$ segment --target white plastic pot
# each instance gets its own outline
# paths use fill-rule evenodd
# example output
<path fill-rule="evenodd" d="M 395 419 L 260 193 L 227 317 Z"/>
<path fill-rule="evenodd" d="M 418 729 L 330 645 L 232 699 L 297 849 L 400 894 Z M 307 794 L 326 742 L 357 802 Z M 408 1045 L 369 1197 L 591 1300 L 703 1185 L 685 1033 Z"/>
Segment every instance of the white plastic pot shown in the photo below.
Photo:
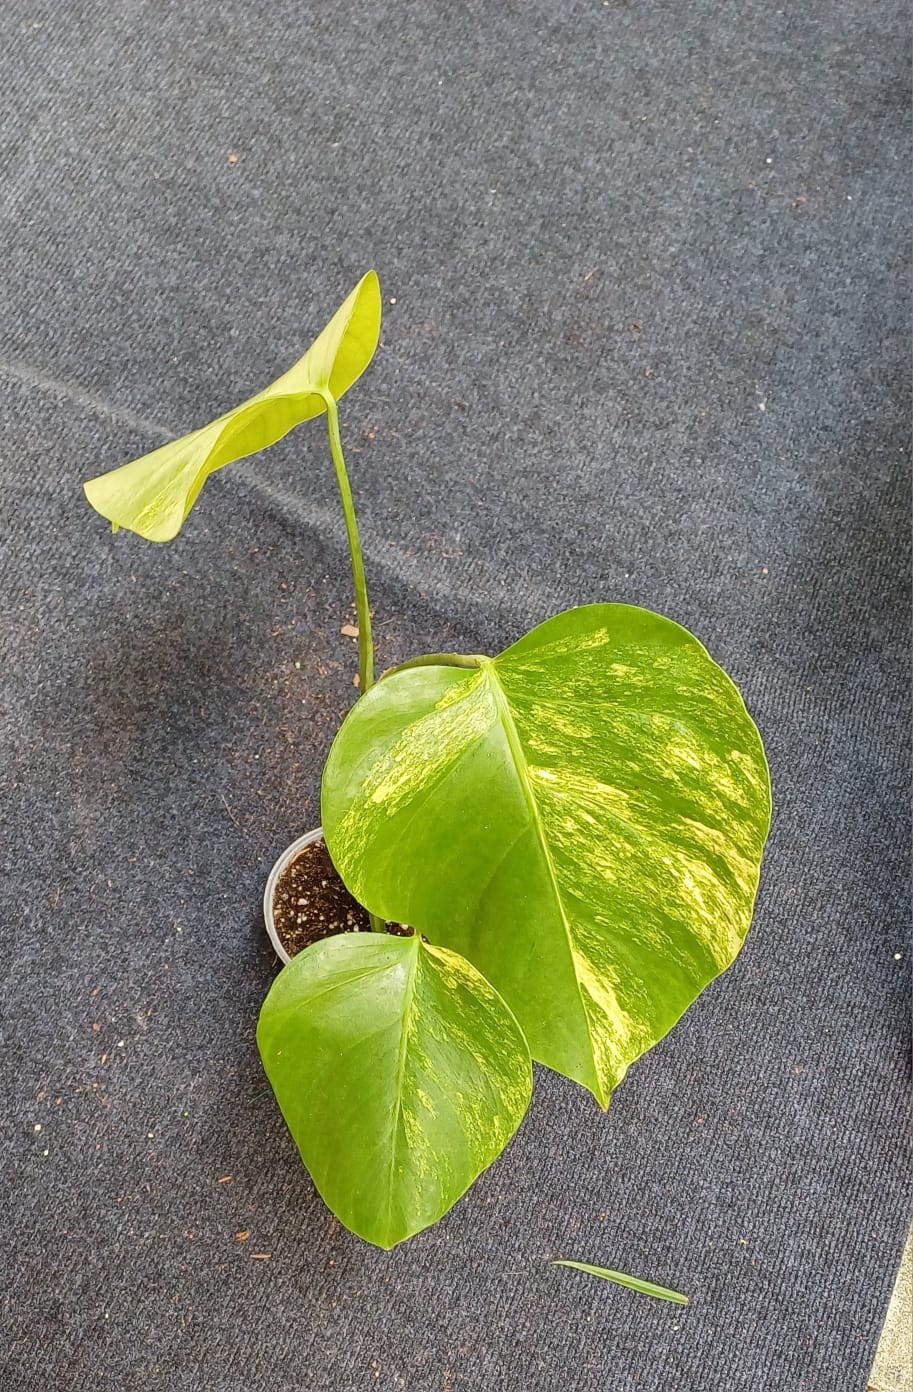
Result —
<path fill-rule="evenodd" d="M 269 875 L 264 892 L 263 909 L 266 930 L 277 955 L 284 964 L 290 963 L 291 959 L 282 944 L 277 932 L 273 912 L 273 901 L 276 885 L 283 871 L 303 848 L 323 838 L 322 827 L 318 827 L 295 840 L 276 861 Z"/>

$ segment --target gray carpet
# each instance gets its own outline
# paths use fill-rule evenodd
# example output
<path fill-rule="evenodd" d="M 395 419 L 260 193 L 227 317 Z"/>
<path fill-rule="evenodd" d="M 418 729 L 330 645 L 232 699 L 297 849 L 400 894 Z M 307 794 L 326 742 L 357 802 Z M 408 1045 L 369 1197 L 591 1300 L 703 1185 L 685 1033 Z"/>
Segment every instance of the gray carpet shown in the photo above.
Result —
<path fill-rule="evenodd" d="M 770 1390 L 863 1390 L 910 1214 L 907 856 L 908 607 L 907 15 L 900 3 L 636 3 L 358 4 L 6 0 L 0 16 L 2 123 L 2 802 L 2 1387 L 226 1392 Z M 288 367 L 365 269 L 376 266 L 387 303 L 381 351 L 342 411 L 377 612 L 380 666 L 427 649 L 497 650 L 561 606 L 606 599 L 645 603 L 692 628 L 741 685 L 770 751 L 776 811 L 754 929 L 738 962 L 622 1085 L 606 1118 L 584 1092 L 540 1070 L 530 1113 L 505 1155 L 439 1226 L 385 1256 L 340 1230 L 317 1199 L 265 1084 L 253 1042 L 257 1011 L 275 970 L 257 909 L 268 867 L 290 838 L 317 821 L 320 764 L 352 692 L 351 598 L 343 531 L 320 423 L 211 481 L 179 542 L 162 549 L 110 533 L 81 500 L 80 480 L 208 419 Z M 548 1266 L 558 1254 L 619 1267 L 690 1292 L 686 1311 Z"/>

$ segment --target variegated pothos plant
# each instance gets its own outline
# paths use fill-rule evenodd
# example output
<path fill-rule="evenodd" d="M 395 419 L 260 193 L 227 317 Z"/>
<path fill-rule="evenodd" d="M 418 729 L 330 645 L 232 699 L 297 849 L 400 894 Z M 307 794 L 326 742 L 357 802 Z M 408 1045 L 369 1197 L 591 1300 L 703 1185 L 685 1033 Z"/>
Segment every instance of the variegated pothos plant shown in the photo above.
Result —
<path fill-rule="evenodd" d="M 261 1011 L 257 1037 L 267 1075 L 314 1183 L 333 1212 L 353 1231 L 385 1249 L 438 1220 L 502 1150 L 520 1123 L 532 1092 L 531 1058 L 580 1083 L 605 1107 L 628 1067 L 666 1033 L 706 985 L 735 959 L 750 923 L 770 814 L 769 777 L 761 739 L 735 686 L 694 637 L 671 620 L 635 606 L 602 602 L 570 610 L 543 623 L 498 656 L 440 654 L 416 658 L 374 682 L 371 621 L 358 532 L 340 436 L 337 402 L 369 364 L 379 337 L 382 299 L 374 272 L 365 275 L 302 359 L 263 391 L 200 430 L 85 484 L 87 499 L 110 522 L 159 543 L 177 536 L 210 472 L 275 442 L 303 420 L 325 414 L 350 548 L 359 624 L 360 697 L 338 731 L 323 774 L 322 815 L 326 844 L 343 881 L 370 913 L 376 932 L 327 938 L 302 952 L 278 975 Z M 384 932 L 386 920 L 413 927 L 410 938 Z"/>

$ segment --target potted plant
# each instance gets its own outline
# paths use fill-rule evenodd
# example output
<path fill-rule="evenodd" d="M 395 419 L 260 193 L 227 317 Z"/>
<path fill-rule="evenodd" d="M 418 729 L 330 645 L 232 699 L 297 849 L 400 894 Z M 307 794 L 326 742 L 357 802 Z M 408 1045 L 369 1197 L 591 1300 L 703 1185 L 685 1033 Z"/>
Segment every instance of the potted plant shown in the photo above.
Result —
<path fill-rule="evenodd" d="M 346 524 L 356 598 L 360 694 L 333 741 L 321 781 L 322 835 L 333 865 L 373 931 L 337 933 L 306 946 L 280 971 L 260 1011 L 258 1042 L 265 1069 L 306 1166 L 329 1207 L 353 1232 L 386 1249 L 439 1219 L 506 1145 L 528 1108 L 534 1059 L 586 1087 L 604 1109 L 631 1063 L 662 1038 L 707 984 L 733 961 L 749 927 L 770 816 L 769 777 L 761 739 L 733 683 L 689 632 L 658 614 L 620 603 L 593 603 L 554 616 L 497 656 L 446 653 L 415 657 L 375 682 L 371 618 L 358 532 L 340 434 L 337 402 L 369 364 L 378 341 L 382 304 L 376 275 L 365 276 L 300 361 L 263 391 L 194 433 L 85 484 L 87 499 L 109 521 L 160 543 L 177 536 L 210 472 L 273 443 L 306 419 L 324 415 Z M 270 880 L 268 917 L 285 855 Z"/>

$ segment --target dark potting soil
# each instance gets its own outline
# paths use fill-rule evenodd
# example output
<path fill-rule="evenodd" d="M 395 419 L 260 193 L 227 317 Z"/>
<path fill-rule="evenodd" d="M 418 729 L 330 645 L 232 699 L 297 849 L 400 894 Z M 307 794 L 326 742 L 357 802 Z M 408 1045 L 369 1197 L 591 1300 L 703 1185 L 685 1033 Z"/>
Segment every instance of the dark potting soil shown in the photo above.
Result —
<path fill-rule="evenodd" d="M 323 841 L 318 840 L 303 848 L 289 863 L 278 878 L 273 897 L 273 915 L 278 937 L 291 958 L 313 943 L 343 932 L 370 931 L 370 920 L 367 912 L 351 895 L 338 875 Z M 411 935 L 411 929 L 388 923 L 387 930 L 397 935 Z"/>
<path fill-rule="evenodd" d="M 273 897 L 273 915 L 278 936 L 289 956 L 293 956 L 314 942 L 342 932 L 370 931 L 369 916 L 347 890 L 334 867 L 323 840 L 318 840 L 303 848 L 289 863 L 278 878 Z"/>

